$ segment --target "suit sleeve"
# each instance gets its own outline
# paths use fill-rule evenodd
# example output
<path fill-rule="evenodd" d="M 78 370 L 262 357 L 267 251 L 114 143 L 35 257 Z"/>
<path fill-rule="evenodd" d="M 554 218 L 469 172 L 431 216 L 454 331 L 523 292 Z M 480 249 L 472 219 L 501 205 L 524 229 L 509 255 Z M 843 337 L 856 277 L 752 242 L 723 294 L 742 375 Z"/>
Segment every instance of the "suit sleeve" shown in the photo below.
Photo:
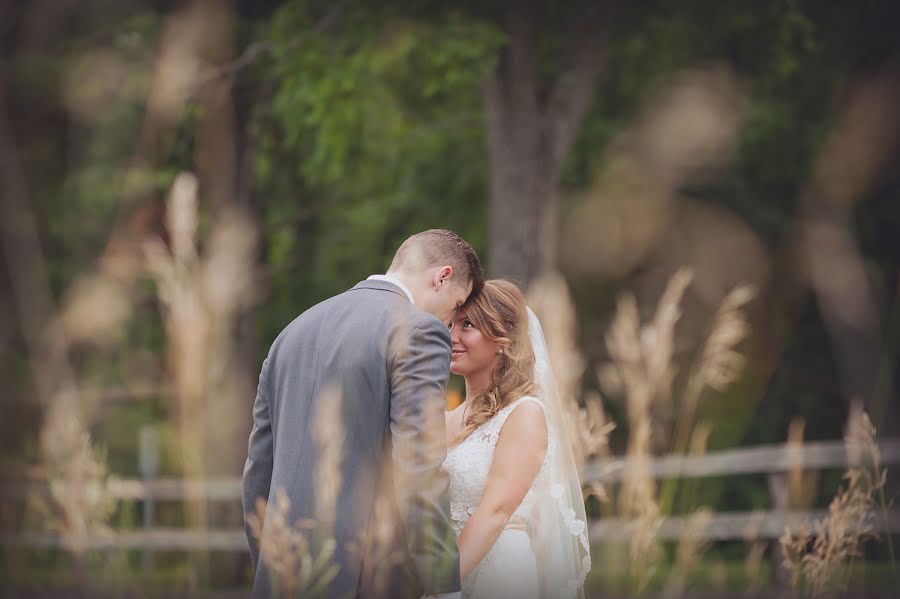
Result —
<path fill-rule="evenodd" d="M 450 338 L 448 328 L 437 319 L 427 319 L 412 330 L 406 343 L 398 349 L 391 368 L 390 425 L 392 442 L 395 494 L 404 525 L 410 554 L 426 595 L 453 592 L 460 590 L 459 558 L 455 535 L 449 519 L 448 477 L 442 466 L 447 451 L 444 414 L 446 387 L 449 376 Z"/>
<path fill-rule="evenodd" d="M 243 472 L 242 487 L 242 501 L 246 533 L 250 550 L 253 568 L 256 572 L 259 559 L 259 545 L 247 521 L 247 515 L 255 512 L 258 497 L 268 501 L 272 476 L 273 458 L 273 434 L 267 394 L 267 381 L 269 362 L 267 357 L 261 369 L 257 393 L 253 408 L 253 425 L 248 444 L 248 455 Z"/>

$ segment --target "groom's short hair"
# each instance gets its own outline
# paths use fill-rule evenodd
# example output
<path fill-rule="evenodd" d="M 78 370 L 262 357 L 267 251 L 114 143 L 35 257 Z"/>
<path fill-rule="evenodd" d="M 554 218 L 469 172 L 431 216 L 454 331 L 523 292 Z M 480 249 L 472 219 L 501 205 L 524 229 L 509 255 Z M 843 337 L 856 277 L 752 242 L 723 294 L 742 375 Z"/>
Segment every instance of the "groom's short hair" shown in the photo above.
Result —
<path fill-rule="evenodd" d="M 484 283 L 484 274 L 478 257 L 472 246 L 454 232 L 443 229 L 431 229 L 413 235 L 404 241 L 395 253 L 390 269 L 398 268 L 405 264 L 414 252 L 423 258 L 426 267 L 449 265 L 460 278 L 456 281 L 472 280 L 472 295 L 481 290 Z"/>

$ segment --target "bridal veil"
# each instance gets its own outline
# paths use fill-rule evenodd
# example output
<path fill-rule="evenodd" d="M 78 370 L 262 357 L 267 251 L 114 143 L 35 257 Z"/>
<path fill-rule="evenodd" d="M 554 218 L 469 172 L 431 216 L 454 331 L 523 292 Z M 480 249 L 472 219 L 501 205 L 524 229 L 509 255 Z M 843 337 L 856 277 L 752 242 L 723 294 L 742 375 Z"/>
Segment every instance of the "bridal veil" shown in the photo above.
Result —
<path fill-rule="evenodd" d="M 583 496 L 569 435 L 574 432 L 567 431 L 565 413 L 560 395 L 554 379 L 547 345 L 539 319 L 529 307 L 529 335 L 535 355 L 534 379 L 539 387 L 538 398 L 544 407 L 548 422 L 548 450 L 550 457 L 547 483 L 536 498 L 530 520 L 532 547 L 535 555 L 540 581 L 540 596 L 547 599 L 559 597 L 584 598 L 583 582 L 591 567 L 590 549 Z"/>

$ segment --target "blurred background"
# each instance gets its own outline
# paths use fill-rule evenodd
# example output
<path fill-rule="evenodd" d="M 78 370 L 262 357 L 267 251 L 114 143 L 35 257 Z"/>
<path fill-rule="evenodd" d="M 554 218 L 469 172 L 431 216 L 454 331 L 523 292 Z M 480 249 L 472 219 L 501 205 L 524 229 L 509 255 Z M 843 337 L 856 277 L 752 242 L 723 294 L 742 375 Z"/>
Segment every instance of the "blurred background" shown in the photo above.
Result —
<path fill-rule="evenodd" d="M 813 593 L 836 588 L 888 592 L 899 585 L 893 547 L 900 522 L 889 506 L 899 487 L 889 465 L 900 454 L 900 294 L 900 4 L 892 0 L 719 2 L 714 0 L 454 2 L 271 0 L 0 0 L 0 478 L 1 581 L 11 597 L 51 590 L 85 593 L 244 594 L 252 581 L 238 491 L 259 367 L 275 335 L 302 310 L 384 269 L 407 235 L 432 227 L 453 229 L 474 245 L 491 276 L 519 281 L 545 323 L 557 374 L 566 391 L 592 525 L 594 564 L 587 595 L 680 594 L 713 590 L 756 593 L 799 586 Z M 839 562 L 815 561 L 820 539 L 840 545 Z M 690 473 L 664 458 L 687 454 L 696 460 Z M 448 404 L 461 401 L 462 382 L 453 379 Z M 856 497 L 861 513 L 838 510 Z"/>

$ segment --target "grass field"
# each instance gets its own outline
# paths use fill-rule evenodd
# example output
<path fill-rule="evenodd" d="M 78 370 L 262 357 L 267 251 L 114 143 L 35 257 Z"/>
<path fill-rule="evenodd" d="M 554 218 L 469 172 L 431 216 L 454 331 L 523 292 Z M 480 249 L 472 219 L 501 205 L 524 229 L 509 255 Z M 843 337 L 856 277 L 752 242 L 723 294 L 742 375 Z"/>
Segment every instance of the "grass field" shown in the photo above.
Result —
<path fill-rule="evenodd" d="M 138 592 L 143 595 L 159 596 L 215 595 L 220 593 L 241 595 L 239 591 L 248 589 L 251 576 L 246 563 L 233 554 L 215 554 L 209 557 L 215 571 L 208 583 L 201 583 L 191 567 L 190 556 L 182 552 L 166 552 L 155 555 L 153 568 L 144 571 L 141 552 L 129 551 L 94 556 L 85 561 L 81 580 L 87 580 L 90 587 L 99 594 Z M 705 594 L 760 592 L 768 595 L 774 590 L 772 579 L 772 565 L 767 558 L 759 562 L 756 577 L 749 573 L 744 560 L 713 557 L 708 558 L 686 573 L 682 591 Z M 15 558 L 8 553 L 3 555 L 4 566 L 0 571 L 0 587 L 6 589 L 60 591 L 77 587 L 79 578 L 68 555 L 30 552 Z M 585 584 L 586 596 L 625 597 L 637 594 L 637 572 L 629 568 L 621 552 L 596 546 L 592 552 L 593 566 Z M 849 589 L 854 592 L 874 591 L 887 593 L 898 588 L 890 562 L 858 562 L 851 567 Z M 673 562 L 662 562 L 653 574 L 645 592 L 652 595 L 671 590 Z"/>

